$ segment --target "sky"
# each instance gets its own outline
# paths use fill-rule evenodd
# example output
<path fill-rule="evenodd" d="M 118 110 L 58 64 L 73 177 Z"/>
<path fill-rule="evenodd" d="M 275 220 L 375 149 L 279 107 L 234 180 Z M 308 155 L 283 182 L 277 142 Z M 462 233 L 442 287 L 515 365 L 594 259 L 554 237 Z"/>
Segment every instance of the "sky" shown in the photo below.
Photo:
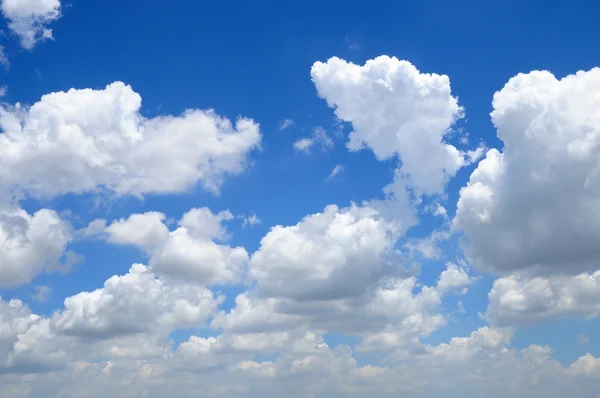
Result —
<path fill-rule="evenodd" d="M 0 397 L 254 397 L 327 398 L 358 397 L 600 397 L 600 74 L 596 22 L 600 6 L 591 1 L 417 1 L 329 2 L 234 1 L 0 0 L 0 319 Z"/>

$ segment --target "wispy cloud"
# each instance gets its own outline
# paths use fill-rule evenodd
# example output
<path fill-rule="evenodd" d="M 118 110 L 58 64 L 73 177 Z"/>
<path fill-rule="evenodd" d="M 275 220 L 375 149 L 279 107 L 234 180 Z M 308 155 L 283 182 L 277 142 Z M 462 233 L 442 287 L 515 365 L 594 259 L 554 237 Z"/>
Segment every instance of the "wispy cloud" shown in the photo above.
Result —
<path fill-rule="evenodd" d="M 312 138 L 306 137 L 302 138 L 293 143 L 295 149 L 306 153 L 310 152 L 311 147 L 316 144 L 320 144 L 324 153 L 330 150 L 334 147 L 334 142 L 328 135 L 326 130 L 320 126 L 316 126 L 313 130 Z"/>
<path fill-rule="evenodd" d="M 584 334 L 581 333 L 577 335 L 577 341 L 581 344 L 587 344 L 590 340 L 588 336 Z"/>
<path fill-rule="evenodd" d="M 31 295 L 31 297 L 34 301 L 38 302 L 43 303 L 47 302 L 50 298 L 52 294 L 53 290 L 51 287 L 44 285 L 37 285 L 39 286 L 35 286 L 35 293 Z"/>
<path fill-rule="evenodd" d="M 242 217 L 243 219 L 242 227 L 244 228 L 249 227 L 253 227 L 251 226 L 257 225 L 261 223 L 261 220 L 254 214 L 250 214 L 252 215 Z"/>
<path fill-rule="evenodd" d="M 335 166 L 326 179 L 326 180 L 330 180 L 332 179 L 344 171 L 344 166 L 343 164 L 339 164 Z"/>
<path fill-rule="evenodd" d="M 323 127 L 319 126 L 318 126 L 314 128 L 313 133 L 313 139 L 317 142 L 321 144 L 323 151 L 327 151 L 332 149 L 334 147 L 334 143 L 332 139 L 328 136 L 327 132 Z"/>
<path fill-rule="evenodd" d="M 10 63 L 6 54 L 4 46 L 0 45 L 0 65 L 6 69 L 8 69 L 10 65 Z"/>
<path fill-rule="evenodd" d="M 287 119 L 282 120 L 279 125 L 279 130 L 282 131 L 287 129 L 295 124 L 293 120 L 291 119 Z"/>

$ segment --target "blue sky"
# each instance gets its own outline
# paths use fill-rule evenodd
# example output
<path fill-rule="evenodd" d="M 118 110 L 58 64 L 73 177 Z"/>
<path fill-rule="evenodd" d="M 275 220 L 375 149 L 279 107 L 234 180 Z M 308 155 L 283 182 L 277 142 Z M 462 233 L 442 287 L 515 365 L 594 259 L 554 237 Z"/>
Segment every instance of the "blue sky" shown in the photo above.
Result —
<path fill-rule="evenodd" d="M 600 342 L 597 338 L 600 289 L 596 220 L 595 161 L 600 151 L 591 143 L 600 132 L 598 69 L 600 64 L 595 23 L 599 7 L 590 1 L 506 1 L 502 2 L 386 1 L 366 2 L 184 1 L 32 1 L 2 0 L 2 52 L 6 56 L 0 82 L 6 91 L 1 104 L 0 127 L 6 140 L 0 142 L 0 233 L 7 242 L 0 251 L 0 325 L 15 317 L 5 343 L 0 338 L 0 379 L 7 377 L 6 396 L 40 396 L 41 385 L 23 381 L 26 373 L 35 373 L 35 360 L 60 358 L 50 376 L 54 396 L 77 396 L 72 369 L 85 369 L 92 383 L 105 383 L 95 373 L 109 375 L 111 388 L 122 385 L 131 374 L 150 367 L 163 376 L 191 372 L 186 351 L 201 339 L 217 339 L 193 363 L 208 363 L 218 373 L 206 396 L 275 396 L 287 382 L 299 396 L 317 397 L 383 395 L 371 382 L 402 391 L 389 380 L 407 364 L 418 370 L 443 352 L 466 362 L 426 376 L 426 384 L 402 385 L 426 397 L 467 395 L 459 386 L 451 386 L 457 366 L 467 374 L 480 367 L 492 369 L 499 353 L 516 358 L 498 363 L 499 369 L 519 369 L 534 361 L 539 377 L 553 382 L 518 386 L 522 394 L 560 393 L 577 384 L 582 397 L 594 392 L 600 372 Z M 241 149 L 220 148 L 240 156 L 240 161 L 205 155 L 221 183 L 212 192 L 201 175 L 185 187 L 167 191 L 164 180 L 141 192 L 118 190 L 125 178 L 154 181 L 148 170 L 170 170 L 169 141 L 153 150 L 149 163 L 134 162 L 145 142 L 133 143 L 118 167 L 131 167 L 125 174 L 95 182 L 96 174 L 72 167 L 90 162 L 94 152 L 66 144 L 44 147 L 43 140 L 79 132 L 101 147 L 114 135 L 126 134 L 129 118 L 136 118 L 136 131 L 150 141 L 155 120 L 176 120 L 158 134 L 184 132 L 185 110 L 210 110 L 234 123 L 233 132 L 240 136 L 239 118 L 251 118 L 261 133 L 253 144 Z M 81 293 L 101 289 L 112 275 L 127 275 L 133 263 L 147 264 L 144 274 L 161 283 L 160 292 L 140 290 L 141 297 L 152 297 L 160 303 L 183 302 L 205 308 L 181 292 L 202 289 L 224 297 L 201 320 L 152 325 L 177 313 L 155 314 L 129 290 L 96 298 Z M 54 237 L 36 247 L 32 223 L 23 241 L 43 258 L 11 263 L 20 254 L 8 244 L 12 217 L 31 217 L 42 208 L 53 212 L 70 230 L 63 246 Z M 194 281 L 195 260 L 182 259 L 186 253 L 208 253 L 213 244 L 222 251 L 242 247 L 246 254 L 237 279 L 222 275 Z M 412 192 L 431 182 L 417 180 L 418 170 L 444 164 L 441 190 L 404 200 L 382 193 L 399 172 L 407 179 L 395 189 Z M 208 208 L 215 220 L 223 210 L 231 213 L 218 221 L 228 234 L 213 233 L 206 241 L 189 231 L 209 224 L 185 227 L 182 217 L 194 208 Z M 340 372 L 330 378 L 363 377 L 354 391 L 318 382 L 325 373 L 289 379 L 302 362 Z M 397 303 L 379 310 L 377 295 L 412 279 L 416 282 Z M 72 251 L 80 260 L 66 272 L 55 272 L 43 257 L 56 245 L 61 261 Z M 131 346 L 129 338 L 149 343 L 151 353 L 121 357 L 108 348 Z M 180 259 L 167 250 L 179 225 L 198 246 L 179 247 Z M 199 123 L 189 126 L 188 145 L 201 152 L 207 136 Z M 26 361 L 16 343 L 41 330 L 45 321 L 49 327 L 39 346 L 26 346 Z M 442 151 L 421 157 L 411 176 L 404 161 L 429 144 Z M 246 389 L 218 390 L 229 383 L 232 366 L 242 372 Z M 330 217 L 355 220 L 343 232 L 328 222 L 326 206 L 337 205 Z M 455 170 L 440 158 L 449 146 L 457 150 Z M 329 261 L 341 268 L 320 282 L 316 276 Z M 20 266 L 38 269 L 30 277 L 15 283 Z M 135 226 L 130 216 L 161 212 L 160 222 L 148 216 Z M 553 254 L 552 248 L 576 248 L 572 259 Z M 36 32 L 35 41 L 27 44 L 17 24 Z M 471 386 L 470 393 L 490 394 L 492 383 Z M 122 82 L 132 88 L 109 96 L 112 82 Z M 148 315 L 139 329 L 121 318 Z M 401 108 L 420 101 L 428 110 L 422 114 Z M 152 384 L 126 384 L 135 397 Z M 266 388 L 247 369 L 273 378 Z M 7 304 L 13 298 L 26 307 L 25 316 Z M 177 394 L 188 396 L 199 388 L 186 383 Z M 141 109 L 129 110 L 134 93 L 141 95 Z M 89 88 L 90 103 L 70 92 Z M 363 150 L 351 150 L 352 135 L 361 138 Z M 38 181 L 51 181 L 42 195 L 33 188 Z M 230 267 L 234 257 L 206 257 Z M 414 78 L 420 87 L 412 93 L 402 83 Z M 368 63 L 387 69 L 377 80 Z M 447 83 L 429 80 L 430 73 L 447 76 Z M 255 342 L 255 348 L 239 350 L 240 340 Z M 298 352 L 300 344 L 311 344 L 316 353 Z M 375 87 L 385 79 L 388 89 L 382 97 Z M 166 361 L 153 353 L 167 350 L 174 359 Z M 311 139 L 312 147 L 300 151 L 298 141 Z M 489 197 L 474 189 L 480 183 L 493 193 Z M 446 209 L 446 216 L 431 213 L 438 203 Z M 428 255 L 418 248 L 420 242 L 438 254 Z M 323 285 L 337 300 L 321 298 Z M 406 60 L 417 70 L 402 69 L 398 60 Z M 260 307 L 275 302 L 263 320 Z M 361 73 L 361 84 L 351 82 L 350 73 Z M 41 27 L 52 30 L 52 39 L 43 39 Z M 442 287 L 443 276 L 452 277 L 451 288 Z M 172 391 L 167 381 L 152 391 Z M 103 220 L 103 226 L 90 233 L 94 220 Z M 247 309 L 235 299 L 250 296 Z M 319 340 L 328 344 L 326 353 L 317 350 Z M 46 294 L 43 300 L 33 297 L 40 287 Z M 253 225 L 246 220 L 254 214 L 260 222 Z M 529 358 L 535 350 L 544 364 Z M 466 151 L 481 150 L 471 161 Z M 496 148 L 503 161 L 486 151 Z M 392 156 L 379 156 L 389 145 Z M 202 272 L 219 267 L 208 262 Z M 435 390 L 448 381 L 449 391 Z M 493 373 L 479 376 L 501 381 Z M 23 322 L 30 313 L 40 319 Z M 119 219 L 129 229 L 117 230 Z M 451 109 L 456 100 L 463 113 Z M 106 156 L 122 156 L 107 149 Z"/>

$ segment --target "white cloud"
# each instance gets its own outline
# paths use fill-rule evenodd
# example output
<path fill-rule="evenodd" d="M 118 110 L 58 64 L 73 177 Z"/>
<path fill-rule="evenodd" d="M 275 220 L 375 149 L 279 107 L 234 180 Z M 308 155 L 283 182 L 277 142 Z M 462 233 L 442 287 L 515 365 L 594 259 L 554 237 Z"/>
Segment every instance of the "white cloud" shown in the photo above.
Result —
<path fill-rule="evenodd" d="M 447 218 L 447 212 L 446 208 L 439 203 L 436 203 L 434 207 L 433 207 L 431 211 L 433 215 L 438 216 L 440 216 L 444 218 Z"/>
<path fill-rule="evenodd" d="M 600 377 L 600 358 L 597 358 L 588 353 L 587 354 L 579 358 L 573 363 L 569 367 L 567 370 L 568 374 L 579 376 L 591 376 Z"/>
<path fill-rule="evenodd" d="M 323 212 L 308 216 L 294 226 L 274 226 L 261 241 L 260 248 L 253 254 L 249 263 L 248 276 L 256 283 L 253 289 L 237 296 L 235 306 L 228 312 L 220 312 L 211 323 L 212 327 L 238 333 L 256 333 L 262 331 L 284 331 L 300 327 L 308 327 L 359 336 L 362 340 L 360 350 L 392 349 L 417 345 L 420 338 L 428 335 L 447 323 L 445 317 L 438 312 L 443 296 L 463 289 L 472 282 L 465 269 L 450 263 L 435 287 L 420 286 L 416 277 L 406 270 L 394 248 L 399 235 L 397 226 L 383 219 L 376 210 L 366 207 L 353 206 L 341 209 L 331 204 Z"/>
<path fill-rule="evenodd" d="M 468 240 L 466 252 L 470 261 L 479 268 L 502 274 L 525 269 L 536 274 L 563 273 L 576 273 L 596 270 L 600 261 L 600 169 L 598 165 L 600 124 L 600 100 L 597 95 L 600 85 L 600 69 L 596 68 L 586 72 L 582 71 L 559 80 L 546 70 L 516 75 L 494 96 L 492 118 L 498 136 L 504 143 L 503 152 L 491 149 L 472 174 L 469 183 L 460 192 L 454 226 L 464 231 Z"/>
<path fill-rule="evenodd" d="M 442 229 L 434 231 L 424 238 L 418 239 L 411 239 L 404 245 L 411 257 L 420 256 L 426 259 L 436 259 L 441 257 L 441 250 L 439 246 L 440 242 L 447 240 L 451 235 L 447 230 Z"/>
<path fill-rule="evenodd" d="M 322 126 L 318 126 L 313 129 L 313 138 L 314 142 L 321 144 L 322 150 L 325 152 L 332 149 L 334 147 L 334 143 L 332 139 L 328 135 L 326 130 Z"/>
<path fill-rule="evenodd" d="M 423 358 L 431 359 L 438 361 L 464 361 L 470 359 L 476 355 L 480 355 L 483 350 L 492 351 L 496 351 L 500 348 L 506 347 L 510 342 L 514 333 L 512 329 L 492 329 L 488 327 L 483 327 L 473 332 L 469 337 L 453 337 L 448 344 L 443 343 L 437 346 L 425 346 L 426 352 Z"/>
<path fill-rule="evenodd" d="M 536 322 L 548 319 L 573 316 L 594 317 L 600 314 L 600 271 L 591 274 L 585 273 L 574 276 L 567 276 L 559 275 L 547 277 L 538 277 L 530 278 L 525 276 L 513 275 L 497 279 L 488 295 L 490 302 L 485 316 L 494 324 L 505 325 L 519 325 Z"/>
<path fill-rule="evenodd" d="M 19 38 L 22 47 L 28 50 L 32 50 L 38 42 L 49 39 L 53 39 L 52 30 L 47 26 L 61 17 L 61 0 L 2 0 L 0 7 L 5 18 L 9 20 L 8 26 Z"/>
<path fill-rule="evenodd" d="M 242 227 L 251 227 L 257 225 L 261 223 L 261 220 L 255 215 L 257 214 L 252 214 L 246 217 L 243 217 L 243 220 Z"/>
<path fill-rule="evenodd" d="M 311 147 L 314 145 L 314 141 L 310 138 L 303 138 L 294 142 L 293 147 L 298 151 L 307 153 L 309 152 Z"/>
<path fill-rule="evenodd" d="M 10 62 L 7 55 L 6 54 L 5 47 L 2 45 L 0 45 L 0 65 L 1 65 L 6 69 L 8 69 L 10 65 Z M 0 89 L 1 90 L 0 97 L 4 97 L 5 96 L 7 91 L 7 87 L 3 85 Z"/>
<path fill-rule="evenodd" d="M 237 174 L 245 170 L 248 153 L 259 146 L 261 138 L 258 125 L 249 119 L 240 118 L 233 124 L 213 111 L 187 110 L 180 116 L 163 116 L 147 119 L 140 114 L 141 97 L 128 86 L 116 81 L 102 90 L 73 90 L 48 94 L 28 109 L 19 106 L 0 108 L 0 126 L 4 132 L 0 138 L 0 184 L 6 188 L 15 186 L 34 197 L 51 197 L 67 193 L 81 193 L 106 189 L 120 195 L 142 195 L 152 193 L 176 193 L 186 191 L 199 182 L 209 191 L 217 193 L 226 174 Z"/>
<path fill-rule="evenodd" d="M 291 119 L 287 119 L 287 118 L 283 120 L 282 120 L 279 125 L 279 130 L 281 131 L 285 130 L 290 127 L 294 125 L 294 121 Z"/>
<path fill-rule="evenodd" d="M 104 287 L 91 292 L 83 292 L 65 299 L 65 311 L 54 314 L 51 320 L 53 326 L 59 333 L 97 339 L 107 339 L 115 336 L 157 332 L 167 333 L 176 328 L 202 327 L 208 316 L 217 309 L 219 301 L 210 290 L 196 284 L 181 283 L 171 284 L 157 277 L 144 266 L 140 264 L 134 264 L 126 275 L 112 277 L 105 282 Z"/>
<path fill-rule="evenodd" d="M 149 212 L 142 214 L 132 214 L 126 219 L 121 219 L 115 221 L 105 228 L 108 242 L 119 244 L 131 244 L 145 249 L 150 250 L 164 243 L 169 237 L 170 232 L 168 228 L 164 223 L 166 217 L 164 214 L 156 212 Z"/>
<path fill-rule="evenodd" d="M 351 122 L 353 127 L 347 147 L 351 150 L 359 150 L 366 146 L 372 150 L 378 159 L 383 160 L 398 156 L 402 163 L 400 173 L 405 179 L 405 183 L 413 187 L 417 194 L 439 194 L 443 192 L 444 184 L 461 167 L 469 162 L 468 155 L 459 151 L 453 146 L 444 142 L 445 137 L 456 120 L 461 117 L 463 112 L 456 97 L 451 96 L 449 77 L 442 75 L 420 73 L 411 63 L 386 56 L 381 56 L 366 62 L 364 66 L 356 65 L 334 57 L 325 63 L 317 62 L 312 66 L 311 75 L 320 96 L 325 99 L 330 107 L 335 108 L 336 117 L 347 122 Z"/>
<path fill-rule="evenodd" d="M 33 214 L 28 214 L 25 210 L 18 208 L 5 208 L 0 210 L 0 287 L 6 287 L 24 284 L 29 282 L 36 276 L 45 271 L 50 272 L 61 267 L 61 262 L 67 246 L 72 239 L 72 232 L 70 223 L 61 218 L 55 211 L 46 209 L 40 210 Z"/>
<path fill-rule="evenodd" d="M 144 250 L 149 255 L 149 265 L 152 271 L 164 276 L 194 281 L 206 284 L 235 283 L 241 280 L 249 256 L 244 248 L 218 244 L 214 241 L 227 240 L 229 236 L 223 222 L 233 220 L 233 215 L 227 210 L 214 215 L 208 208 L 195 208 L 184 214 L 174 231 L 170 231 L 165 223 L 167 218 L 163 213 L 151 212 L 140 214 L 134 214 L 127 218 L 115 221 L 105 229 L 107 242 L 134 245 Z"/>
<path fill-rule="evenodd" d="M 311 138 L 306 137 L 295 141 L 293 145 L 295 149 L 302 152 L 309 153 L 311 148 L 316 144 L 320 144 L 323 152 L 326 152 L 330 150 L 334 147 L 334 143 L 332 139 L 328 136 L 327 132 L 322 126 L 318 126 L 313 129 L 313 134 Z"/>
<path fill-rule="evenodd" d="M 448 263 L 446 268 L 440 275 L 437 284 L 438 290 L 441 292 L 445 292 L 460 289 L 460 291 L 470 284 L 473 280 L 469 275 L 466 269 L 456 264 L 452 263 Z"/>
<path fill-rule="evenodd" d="M 388 274 L 397 266 L 398 259 L 394 261 L 392 248 L 397 238 L 394 226 L 379 218 L 377 212 L 372 209 L 355 206 L 341 210 L 336 206 L 332 205 L 325 208 L 324 212 L 305 217 L 299 224 L 290 227 L 274 226 L 261 241 L 261 246 L 252 256 L 250 263 L 249 276 L 258 282 L 261 293 L 268 296 L 312 300 L 342 298 L 352 295 L 360 295 L 371 283 Z"/>
<path fill-rule="evenodd" d="M 5 97 L 8 91 L 8 87 L 6 86 L 0 86 L 0 97 Z M 0 63 L 2 63 L 2 58 L 1 49 L 0 52 Z"/>
<path fill-rule="evenodd" d="M 541 396 L 555 398 L 566 396 L 589 397 L 597 390 L 598 360 L 588 353 L 566 368 L 553 358 L 550 347 L 533 345 L 520 350 L 508 348 L 511 331 L 484 327 L 465 337 L 456 337 L 438 346 L 423 346 L 422 353 L 409 355 L 400 362 L 388 362 L 385 367 L 368 364 L 359 366 L 350 346 L 329 347 L 320 335 L 308 331 L 286 335 L 282 333 L 259 336 L 247 342 L 273 342 L 276 354 L 270 360 L 256 360 L 254 353 L 262 343 L 247 350 L 245 343 L 237 348 L 223 335 L 212 337 L 192 336 L 175 350 L 171 348 L 164 355 L 136 357 L 110 355 L 111 350 L 104 350 L 108 342 L 87 342 L 87 352 L 72 337 L 64 341 L 62 356 L 53 355 L 63 361 L 63 367 L 45 374 L 32 367 L 4 367 L 0 377 L 0 392 L 25 392 L 32 396 L 87 396 L 94 398 L 108 394 L 127 397 L 144 396 L 150 398 L 166 396 L 194 397 L 201 388 L 205 397 L 257 397 L 275 398 L 283 395 L 295 398 L 324 395 L 357 398 L 370 394 L 386 398 L 401 395 L 430 397 L 453 396 L 467 397 Z M 9 332 L 0 336 L 0 350 L 5 348 L 9 358 L 16 358 L 15 352 L 24 353 L 36 349 L 42 352 L 48 340 L 29 340 L 24 338 L 39 325 L 46 323 L 19 302 L 4 303 L 0 301 L 0 312 L 5 325 L 12 325 Z M 128 341 L 133 346 L 143 344 L 144 340 L 139 338 Z M 28 386 L 24 391 L 16 386 Z M 15 349 L 11 343 L 16 340 Z"/>
<path fill-rule="evenodd" d="M 344 171 L 344 165 L 342 164 L 337 164 L 332 170 L 328 176 L 326 180 L 330 180 L 332 179 Z"/>

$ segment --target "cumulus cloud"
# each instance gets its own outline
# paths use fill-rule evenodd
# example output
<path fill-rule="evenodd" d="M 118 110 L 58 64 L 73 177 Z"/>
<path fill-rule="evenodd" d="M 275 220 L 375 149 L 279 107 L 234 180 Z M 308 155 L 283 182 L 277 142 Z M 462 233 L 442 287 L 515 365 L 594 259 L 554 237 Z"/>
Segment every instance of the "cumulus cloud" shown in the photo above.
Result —
<path fill-rule="evenodd" d="M 449 78 L 444 75 L 422 73 L 408 61 L 401 61 L 394 57 L 381 56 L 366 62 L 362 67 L 335 57 L 325 62 L 317 62 L 312 66 L 311 75 L 320 96 L 325 99 L 330 107 L 335 108 L 335 116 L 341 120 L 352 123 L 353 128 L 346 147 L 354 151 L 369 147 L 378 159 L 383 160 L 397 156 L 401 160 L 400 174 L 405 177 L 405 183 L 409 185 L 419 194 L 441 194 L 448 178 L 454 176 L 458 169 L 469 162 L 468 155 L 444 141 L 455 121 L 463 116 L 463 112 L 456 97 L 452 96 Z"/>
<path fill-rule="evenodd" d="M 503 152 L 491 148 L 472 174 L 468 185 L 461 189 L 454 226 L 464 231 L 468 242 L 466 252 L 470 261 L 479 268 L 501 274 L 522 270 L 539 275 L 561 273 L 573 274 L 596 270 L 600 261 L 600 175 L 599 171 L 600 103 L 597 93 L 600 88 L 600 69 L 596 68 L 558 79 L 548 71 L 536 71 L 515 76 L 494 96 L 492 118 L 498 137 L 504 144 Z"/>
<path fill-rule="evenodd" d="M 134 264 L 126 275 L 112 277 L 106 281 L 103 287 L 91 292 L 84 292 L 65 298 L 63 309 L 58 309 L 50 316 L 46 317 L 34 314 L 20 300 L 0 301 L 0 355 L 0 378 L 3 373 L 35 373 L 62 369 L 76 361 L 105 357 L 113 360 L 145 358 L 162 358 L 168 348 L 167 336 L 177 328 L 202 328 L 210 315 L 216 311 L 223 298 L 215 295 L 208 289 L 199 284 L 183 282 L 172 283 L 158 277 L 144 265 Z"/>
<path fill-rule="evenodd" d="M 488 296 L 490 302 L 485 316 L 494 324 L 503 325 L 520 325 L 542 321 L 547 319 L 580 316 L 591 318 L 600 314 L 600 270 L 591 274 L 585 273 L 573 276 L 558 275 L 546 277 L 537 277 L 531 278 L 520 275 L 513 275 L 496 279 Z"/>
<path fill-rule="evenodd" d="M 60 268 L 67 246 L 72 241 L 72 229 L 70 223 L 62 218 L 53 210 L 43 209 L 31 214 L 20 208 L 9 207 L 0 209 L 0 287 L 8 287 L 28 283 L 36 276 L 45 271 L 51 271 Z"/>
<path fill-rule="evenodd" d="M 261 246 L 252 256 L 248 275 L 259 283 L 261 293 L 267 296 L 314 300 L 326 298 L 343 298 L 352 295 L 360 295 L 369 285 L 371 281 L 376 281 L 384 275 L 389 275 L 398 264 L 398 260 L 394 261 L 392 248 L 397 238 L 395 226 L 379 218 L 375 210 L 354 205 L 340 210 L 336 205 L 330 205 L 323 212 L 305 217 L 299 224 L 290 227 L 274 226 L 261 241 Z"/>
<path fill-rule="evenodd" d="M 240 173 L 246 168 L 248 152 L 259 147 L 261 139 L 258 125 L 250 119 L 240 118 L 234 124 L 210 110 L 188 110 L 179 116 L 160 116 L 148 119 L 140 115 L 141 97 L 125 84 L 116 82 L 101 90 L 88 89 L 54 93 L 43 96 L 41 100 L 27 109 L 19 105 L 0 108 L 0 126 L 3 132 L 0 136 L 0 183 L 2 187 L 17 187 L 25 193 L 37 197 L 52 197 L 67 193 L 82 193 L 105 189 L 120 195 L 141 195 L 153 193 L 176 193 L 186 191 L 198 183 L 211 192 L 217 193 L 225 175 Z"/>
<path fill-rule="evenodd" d="M 135 263 L 126 275 L 114 276 L 106 281 L 103 287 L 92 292 L 83 292 L 65 299 L 63 311 L 54 315 L 51 320 L 53 326 L 59 333 L 90 338 L 106 339 L 115 336 L 142 333 L 151 333 L 161 329 L 168 332 L 176 328 L 202 327 L 208 316 L 217 308 L 219 301 L 211 291 L 199 285 L 183 283 L 171 284 L 158 278 L 143 265 Z"/>
<path fill-rule="evenodd" d="M 459 290 L 461 291 L 473 281 L 473 278 L 470 277 L 467 270 L 465 268 L 453 263 L 448 263 L 446 269 L 440 274 L 437 285 L 439 291 L 444 292 L 454 290 Z"/>
<path fill-rule="evenodd" d="M 228 284 L 241 281 L 249 255 L 243 247 L 233 247 L 215 242 L 227 240 L 229 236 L 226 227 L 222 224 L 235 218 L 228 210 L 214 214 L 207 208 L 195 208 L 184 214 L 175 230 L 170 231 L 166 223 L 166 215 L 156 212 L 149 212 L 141 214 L 134 214 L 125 219 L 116 220 L 104 229 L 104 233 L 107 241 L 112 243 L 134 245 L 143 250 L 149 257 L 149 265 L 152 270 L 160 275 L 196 281 L 205 284 Z"/>
<path fill-rule="evenodd" d="M 48 26 L 61 17 L 61 0 L 2 0 L 0 5 L 3 15 L 9 21 L 8 26 L 10 30 L 18 36 L 22 47 L 28 50 L 33 49 L 38 42 L 50 39 L 53 39 L 53 32 Z"/>
<path fill-rule="evenodd" d="M 451 339 L 449 343 L 443 343 L 437 346 L 425 346 L 426 354 L 422 355 L 422 359 L 432 359 L 436 361 L 443 361 L 454 362 L 465 361 L 472 358 L 477 355 L 481 355 L 485 351 L 489 353 L 508 346 L 513 336 L 513 330 L 509 328 L 505 329 L 492 329 L 488 327 L 483 327 L 471 333 L 469 337 L 455 337 Z"/>
<path fill-rule="evenodd" d="M 592 355 L 588 353 L 587 354 L 579 358 L 573 363 L 569 367 L 567 371 L 569 374 L 577 376 L 585 376 L 589 377 L 591 376 L 600 377 L 600 358 L 597 358 Z"/>

